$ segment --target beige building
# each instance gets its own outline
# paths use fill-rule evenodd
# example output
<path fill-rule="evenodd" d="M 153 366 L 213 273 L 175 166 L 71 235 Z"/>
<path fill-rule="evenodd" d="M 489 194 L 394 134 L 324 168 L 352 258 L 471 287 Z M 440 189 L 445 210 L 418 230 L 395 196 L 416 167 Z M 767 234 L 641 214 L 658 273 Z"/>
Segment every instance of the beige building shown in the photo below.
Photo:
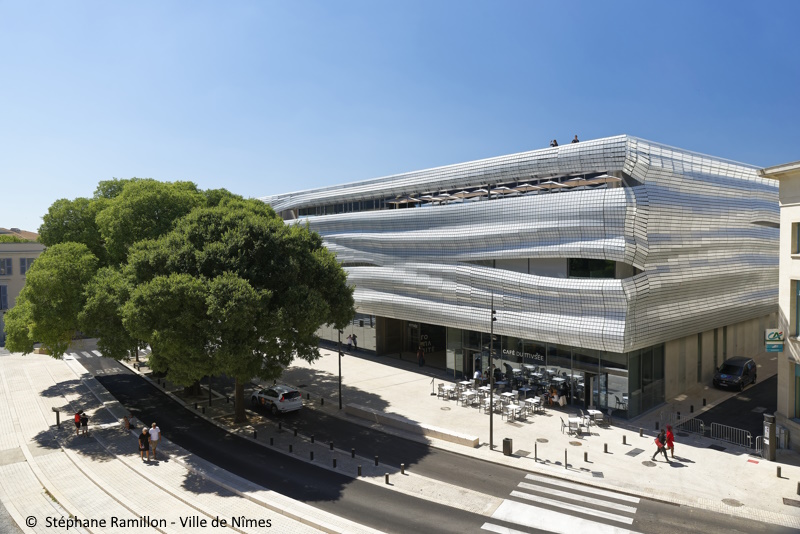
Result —
<path fill-rule="evenodd" d="M 759 172 L 760 176 L 779 180 L 780 222 L 779 304 L 779 328 L 784 334 L 784 344 L 783 351 L 778 359 L 778 397 L 776 417 L 776 423 L 788 431 L 789 446 L 796 450 L 800 449 L 800 161 L 763 169 Z"/>
<path fill-rule="evenodd" d="M 5 313 L 15 305 L 17 297 L 25 285 L 25 275 L 35 259 L 44 251 L 45 246 L 35 241 L 19 243 L 0 243 L 0 345 L 5 345 L 4 319 Z M 0 236 L 9 235 L 25 239 L 34 239 L 38 237 L 36 233 L 22 231 L 15 228 L 10 229 L 0 228 Z"/>

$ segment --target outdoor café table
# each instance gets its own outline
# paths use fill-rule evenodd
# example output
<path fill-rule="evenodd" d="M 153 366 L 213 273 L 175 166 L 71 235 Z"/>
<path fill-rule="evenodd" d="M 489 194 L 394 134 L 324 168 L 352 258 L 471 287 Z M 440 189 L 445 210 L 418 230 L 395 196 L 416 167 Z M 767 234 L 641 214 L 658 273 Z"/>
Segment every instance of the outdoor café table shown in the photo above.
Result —
<path fill-rule="evenodd" d="M 469 386 L 473 384 L 474 382 L 475 381 L 467 380 L 463 380 L 465 381 L 460 381 L 459 384 L 463 386 Z"/>
<path fill-rule="evenodd" d="M 534 372 L 530 374 L 532 375 L 530 376 L 541 379 L 543 375 L 542 374 L 541 372 Z"/>
<path fill-rule="evenodd" d="M 537 408 L 541 408 L 542 407 L 542 403 L 540 399 L 538 398 L 533 398 L 529 399 L 525 399 L 525 402 L 529 409 L 531 413 L 535 412 Z"/>
<path fill-rule="evenodd" d="M 529 370 L 532 371 L 536 369 L 536 366 L 529 364 L 523 364 L 523 366 L 524 368 Z"/>
<path fill-rule="evenodd" d="M 513 421 L 517 416 L 520 406 L 515 404 L 507 404 L 504 408 L 504 412 L 506 416 L 507 421 Z"/>
<path fill-rule="evenodd" d="M 561 383 L 565 381 L 566 380 L 562 377 L 554 377 L 552 380 L 552 382 Z"/>
<path fill-rule="evenodd" d="M 591 418 L 592 420 L 596 422 L 598 421 L 602 422 L 603 418 L 603 414 L 602 411 L 597 410 L 593 409 L 587 409 L 587 413 Z"/>
<path fill-rule="evenodd" d="M 522 387 L 518 390 L 523 393 L 525 399 L 526 397 L 527 399 L 527 392 L 532 390 L 532 388 L 525 386 Z"/>
<path fill-rule="evenodd" d="M 462 406 L 467 402 L 471 404 L 478 396 L 478 391 L 471 389 L 467 389 L 462 392 Z"/>
<path fill-rule="evenodd" d="M 497 381 L 496 380 L 495 385 L 500 387 L 503 388 L 507 385 L 508 382 L 503 380 L 504 381 Z"/>
<path fill-rule="evenodd" d="M 445 384 L 442 389 L 444 390 L 448 397 L 452 397 L 451 396 L 455 389 L 455 386 L 452 384 Z"/>
<path fill-rule="evenodd" d="M 505 392 L 501 394 L 501 398 L 502 397 L 509 400 L 513 398 L 514 397 L 514 393 L 510 392 Z"/>

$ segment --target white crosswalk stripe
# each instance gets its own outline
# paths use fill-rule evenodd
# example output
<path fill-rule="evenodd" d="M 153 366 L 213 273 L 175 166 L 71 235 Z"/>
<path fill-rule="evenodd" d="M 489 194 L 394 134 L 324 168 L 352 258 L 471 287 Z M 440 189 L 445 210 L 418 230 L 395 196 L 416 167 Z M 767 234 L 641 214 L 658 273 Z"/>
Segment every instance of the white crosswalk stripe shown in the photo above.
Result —
<path fill-rule="evenodd" d="M 94 356 L 95 355 L 89 352 L 83 351 L 79 353 L 81 354 L 81 355 L 88 358 L 93 358 Z"/>
<path fill-rule="evenodd" d="M 99 357 L 102 357 L 102 353 L 97 350 L 92 350 L 91 352 L 95 355 Z"/>
<path fill-rule="evenodd" d="M 504 500 L 490 518 L 495 521 L 518 525 L 522 531 L 492 522 L 487 522 L 482 525 L 482 530 L 504 534 L 523 534 L 530 528 L 561 534 L 569 534 L 580 531 L 604 534 L 631 534 L 635 532 L 626 528 L 633 524 L 639 498 L 607 490 L 585 486 L 578 483 L 531 474 L 527 474 L 524 481 L 519 483 L 516 489 L 511 492 L 508 499 Z"/>

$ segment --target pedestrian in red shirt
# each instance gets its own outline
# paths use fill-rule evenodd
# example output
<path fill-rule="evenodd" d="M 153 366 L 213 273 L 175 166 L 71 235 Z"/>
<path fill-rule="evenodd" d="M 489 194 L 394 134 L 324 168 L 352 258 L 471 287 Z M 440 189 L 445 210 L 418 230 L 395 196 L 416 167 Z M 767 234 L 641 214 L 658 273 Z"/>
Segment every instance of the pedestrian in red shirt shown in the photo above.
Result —
<path fill-rule="evenodd" d="M 672 458 L 674 458 L 674 436 L 673 431 L 671 425 L 667 425 L 666 438 L 666 449 L 670 450 Z"/>

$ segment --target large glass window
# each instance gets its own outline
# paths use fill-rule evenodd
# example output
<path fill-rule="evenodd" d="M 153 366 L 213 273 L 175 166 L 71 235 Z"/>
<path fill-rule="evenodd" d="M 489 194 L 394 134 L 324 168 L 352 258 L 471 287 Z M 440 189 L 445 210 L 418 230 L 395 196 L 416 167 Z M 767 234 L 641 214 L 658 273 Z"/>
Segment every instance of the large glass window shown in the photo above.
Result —
<path fill-rule="evenodd" d="M 11 258 L 0 258 L 0 275 L 9 276 L 13 274 L 12 267 L 13 262 Z"/>
<path fill-rule="evenodd" d="M 9 308 L 8 307 L 7 286 L 3 285 L 0 285 L 0 310 L 4 310 Z"/>
<path fill-rule="evenodd" d="M 615 278 L 615 268 L 616 262 L 608 260 L 581 258 L 570 258 L 568 261 L 568 277 L 581 278 Z"/>

